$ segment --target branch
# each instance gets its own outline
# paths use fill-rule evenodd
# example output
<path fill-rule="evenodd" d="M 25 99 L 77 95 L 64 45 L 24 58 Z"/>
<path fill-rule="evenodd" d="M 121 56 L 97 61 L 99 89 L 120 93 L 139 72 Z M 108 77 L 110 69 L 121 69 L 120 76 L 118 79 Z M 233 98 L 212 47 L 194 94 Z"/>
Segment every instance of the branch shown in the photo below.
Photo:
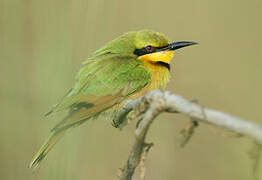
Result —
<path fill-rule="evenodd" d="M 139 119 L 137 127 L 135 131 L 135 140 L 127 162 L 123 169 L 122 168 L 119 177 L 120 180 L 131 180 L 136 167 L 139 165 L 141 159 L 141 155 L 144 151 L 144 148 L 148 147 L 149 145 L 145 143 L 145 138 L 149 128 L 155 118 L 162 112 L 176 113 L 180 113 L 194 119 L 196 119 L 200 122 L 215 125 L 215 126 L 229 130 L 241 135 L 249 137 L 262 146 L 262 126 L 236 117 L 223 112 L 202 107 L 201 105 L 191 102 L 182 97 L 178 95 L 172 94 L 167 91 L 154 90 L 139 98 L 135 100 L 130 101 L 129 100 L 119 112 L 113 122 L 114 127 L 122 128 L 126 124 L 127 116 L 132 110 L 131 119 L 137 118 L 138 116 Z M 152 145 L 150 143 L 150 148 Z"/>

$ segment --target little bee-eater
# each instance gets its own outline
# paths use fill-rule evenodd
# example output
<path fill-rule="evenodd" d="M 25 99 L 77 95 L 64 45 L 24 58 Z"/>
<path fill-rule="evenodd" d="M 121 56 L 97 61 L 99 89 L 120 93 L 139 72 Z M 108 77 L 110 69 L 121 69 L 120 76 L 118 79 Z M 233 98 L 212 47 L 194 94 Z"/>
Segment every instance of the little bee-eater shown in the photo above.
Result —
<path fill-rule="evenodd" d="M 85 122 L 92 117 L 96 117 L 103 112 L 108 111 L 115 113 L 120 109 L 127 100 L 135 99 L 149 91 L 155 89 L 164 89 L 170 77 L 170 62 L 173 57 L 174 51 L 180 48 L 196 44 L 195 42 L 182 41 L 180 42 L 171 42 L 163 34 L 149 30 L 142 30 L 140 31 L 128 32 L 110 42 L 100 49 L 94 52 L 87 60 L 83 62 L 83 66 L 77 74 L 73 88 L 66 94 L 64 98 L 49 111 L 47 115 L 63 110 L 68 110 L 68 115 L 51 130 L 51 134 L 34 157 L 29 166 L 36 168 L 50 150 L 69 128 L 76 127 Z"/>

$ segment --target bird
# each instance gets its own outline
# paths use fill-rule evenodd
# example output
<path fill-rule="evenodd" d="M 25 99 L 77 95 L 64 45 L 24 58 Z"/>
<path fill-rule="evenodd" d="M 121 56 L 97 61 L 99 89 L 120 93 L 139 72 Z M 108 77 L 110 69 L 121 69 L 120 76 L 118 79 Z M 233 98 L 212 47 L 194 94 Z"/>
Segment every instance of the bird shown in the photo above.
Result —
<path fill-rule="evenodd" d="M 175 50 L 185 47 L 197 44 L 196 42 L 190 41 L 184 41 L 172 42 L 164 34 L 147 29 L 134 31 L 125 33 L 113 40 L 109 42 L 104 46 L 90 55 L 83 63 L 75 78 L 75 83 L 65 96 L 46 114 L 46 116 L 63 110 L 67 111 L 67 115 L 58 123 L 52 128 L 49 136 L 34 157 L 29 165 L 29 167 L 34 169 L 38 167 L 40 163 L 61 137 L 70 129 L 78 126 L 90 119 L 97 117 L 102 114 L 113 114 L 112 117 L 122 108 L 126 101 L 135 99 L 154 89 L 164 89 L 170 78 L 170 63 L 173 58 Z"/>

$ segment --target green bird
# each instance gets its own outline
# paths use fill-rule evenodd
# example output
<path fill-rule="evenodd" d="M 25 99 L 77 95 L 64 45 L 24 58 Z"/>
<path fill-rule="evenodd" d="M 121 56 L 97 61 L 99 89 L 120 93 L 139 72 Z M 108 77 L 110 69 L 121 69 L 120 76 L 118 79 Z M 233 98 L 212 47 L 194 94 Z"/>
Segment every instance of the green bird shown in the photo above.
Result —
<path fill-rule="evenodd" d="M 174 50 L 184 47 L 196 44 L 195 42 L 182 41 L 178 42 L 172 42 L 163 34 L 149 30 L 140 30 L 126 33 L 108 43 L 103 47 L 92 54 L 87 60 L 83 62 L 83 66 L 77 74 L 75 80 L 75 84 L 59 103 L 54 106 L 46 115 L 48 115 L 63 110 L 68 110 L 68 115 L 52 129 L 50 135 L 36 154 L 28 167 L 36 168 L 56 143 L 65 133 L 69 128 L 76 127 L 82 124 L 91 118 L 96 117 L 102 113 L 107 111 L 114 115 L 124 104 L 128 100 L 135 99 L 153 89 L 164 89 L 170 77 L 170 63 L 173 57 Z"/>

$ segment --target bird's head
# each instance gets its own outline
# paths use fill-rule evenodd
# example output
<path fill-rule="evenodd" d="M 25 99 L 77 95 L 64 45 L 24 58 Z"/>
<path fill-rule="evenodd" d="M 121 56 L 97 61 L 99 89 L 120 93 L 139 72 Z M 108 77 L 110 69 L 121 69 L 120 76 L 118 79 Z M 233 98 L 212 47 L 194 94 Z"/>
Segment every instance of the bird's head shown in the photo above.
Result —
<path fill-rule="evenodd" d="M 136 33 L 136 36 L 134 42 L 136 48 L 133 53 L 138 56 L 138 59 L 149 62 L 158 62 L 163 63 L 170 64 L 171 58 L 172 60 L 174 54 L 174 50 L 184 47 L 196 44 L 195 42 L 182 41 L 178 42 L 172 42 L 164 35 L 160 33 L 149 30 L 141 30 Z"/>
<path fill-rule="evenodd" d="M 136 31 L 126 33 L 121 36 L 110 42 L 105 46 L 101 49 L 94 53 L 97 55 L 109 52 L 135 56 L 140 60 L 154 63 L 158 62 L 163 63 L 169 65 L 172 58 L 175 50 L 188 46 L 193 45 L 198 43 L 187 41 L 171 42 L 166 36 L 160 33 L 149 30 L 142 30 Z"/>

